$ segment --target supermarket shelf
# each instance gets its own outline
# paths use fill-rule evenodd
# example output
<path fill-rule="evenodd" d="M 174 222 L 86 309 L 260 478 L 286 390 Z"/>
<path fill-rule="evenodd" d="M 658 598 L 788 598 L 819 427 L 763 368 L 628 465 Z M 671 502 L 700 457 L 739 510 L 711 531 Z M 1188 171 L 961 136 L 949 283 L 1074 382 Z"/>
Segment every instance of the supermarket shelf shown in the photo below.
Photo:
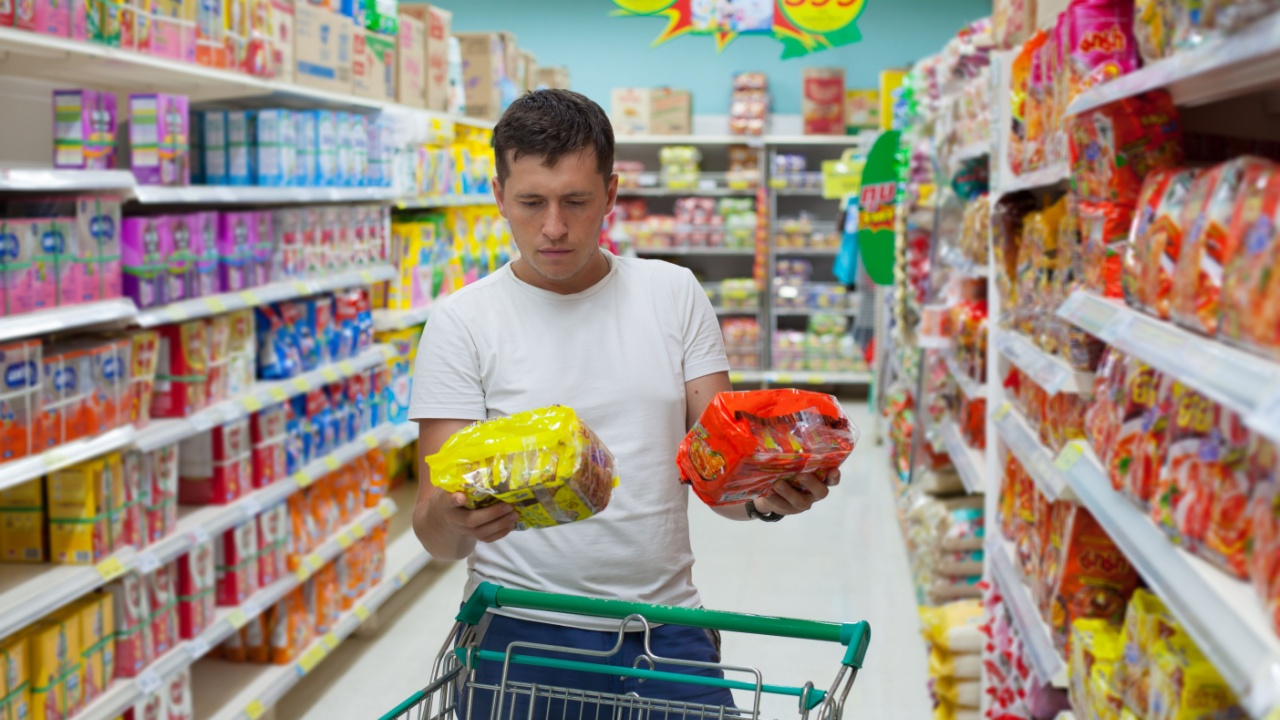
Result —
<path fill-rule="evenodd" d="M 159 658 L 138 677 L 118 680 L 104 694 L 77 714 L 75 720 L 111 720 L 135 704 L 174 675 L 186 669 L 254 618 L 278 602 L 305 580 L 307 569 L 297 574 L 289 574 L 253 595 L 243 604 L 234 608 L 219 608 L 208 628 L 196 638 L 181 642 L 169 652 Z M 335 558 L 358 537 L 364 537 L 398 510 L 393 500 L 385 499 L 381 506 L 367 510 L 310 554 L 306 560 L 321 567 Z"/>
<path fill-rule="evenodd" d="M 0 342 L 30 337 L 43 336 L 64 331 L 131 320 L 138 311 L 131 300 L 122 298 L 55 308 L 24 314 L 0 318 Z"/>
<path fill-rule="evenodd" d="M 655 257 L 678 256 L 732 256 L 755 257 L 755 250 L 750 248 L 702 247 L 675 247 L 673 248 L 636 248 L 637 255 Z"/>
<path fill-rule="evenodd" d="M 729 308 L 716 306 L 714 309 L 715 313 L 720 316 L 757 316 L 760 312 L 760 308 Z"/>
<path fill-rule="evenodd" d="M 770 384 L 787 385 L 860 385 L 870 384 L 872 377 L 870 373 L 862 372 L 831 372 L 785 371 L 771 370 L 763 372 L 763 381 Z"/>
<path fill-rule="evenodd" d="M 731 382 L 735 384 L 756 384 L 764 382 L 764 372 L 759 370 L 731 370 L 729 374 Z"/>
<path fill-rule="evenodd" d="M 412 327 L 420 327 L 424 325 L 430 313 L 430 306 L 405 310 L 373 310 L 373 321 L 375 331 L 392 331 Z"/>
<path fill-rule="evenodd" d="M 823 188 L 819 187 L 785 187 L 783 188 L 774 188 L 773 191 L 777 196 L 794 196 L 819 197 L 823 197 Z"/>
<path fill-rule="evenodd" d="M 0 192 L 53 192 L 127 190 L 132 190 L 135 184 L 135 179 L 131 172 L 126 170 L 57 170 L 45 168 L 0 168 Z"/>
<path fill-rule="evenodd" d="M 196 694 L 196 716 L 213 720 L 253 720 L 278 703 L 285 694 L 333 652 L 366 620 L 417 574 L 430 563 L 430 556 L 421 550 L 414 536 L 410 533 L 388 544 L 385 579 L 366 593 L 352 610 L 340 617 L 332 631 L 318 639 L 301 654 L 298 660 L 288 665 L 255 665 L 209 662 L 200 665 L 198 670 L 202 688 L 209 691 L 203 695 Z"/>
<path fill-rule="evenodd" d="M 1077 326 L 1122 351 L 1177 379 L 1246 418 L 1250 427 L 1274 439 L 1280 439 L 1280 364 L 1263 359 L 1177 327 L 1171 323 L 1147 316 L 1120 303 L 1078 290 L 1060 307 L 1058 314 Z"/>
<path fill-rule="evenodd" d="M 996 346 L 999 352 L 1025 373 L 1051 396 L 1063 392 L 1071 394 L 1087 393 L 1092 391 L 1093 381 L 1093 374 L 1077 372 L 1063 360 L 1043 351 L 1025 337 L 1015 332 L 1003 331 L 996 335 Z"/>
<path fill-rule="evenodd" d="M 857 135 L 765 135 L 765 145 L 805 145 L 828 146 L 845 146 L 869 143 L 875 139 L 876 133 L 865 133 Z"/>
<path fill-rule="evenodd" d="M 749 188 L 739 189 L 718 187 L 712 188 L 703 188 L 693 187 L 680 189 L 676 188 L 657 187 L 653 188 L 619 188 L 618 197 L 684 197 L 689 196 L 712 197 L 756 197 L 757 188 Z"/>
<path fill-rule="evenodd" d="M 983 141 L 960 147 L 954 152 L 950 158 L 950 162 L 952 166 L 963 162 L 989 156 L 991 153 L 991 145 L 990 141 Z"/>
<path fill-rule="evenodd" d="M 299 203 L 385 202 L 396 198 L 400 194 L 392 187 L 279 187 L 257 186 L 213 186 L 195 185 L 176 187 L 138 185 L 132 188 L 133 197 L 141 204 L 226 204 L 249 205 Z"/>
<path fill-rule="evenodd" d="M 325 457 L 316 460 L 297 473 L 251 493 L 233 503 L 217 506 L 183 507 L 181 517 L 173 533 L 143 549 L 125 548 L 95 566 L 80 566 L 45 564 L 21 565 L 5 565 L 5 573 L 0 578 L 0 638 L 18 629 L 131 571 L 143 572 L 176 559 L 198 544 L 257 515 L 263 509 L 279 503 L 320 476 L 352 461 L 390 439 L 399 426 L 383 426 L 368 432 Z"/>
<path fill-rule="evenodd" d="M 794 256 L 799 257 L 828 257 L 833 258 L 837 256 L 840 252 L 838 248 L 833 249 L 821 248 L 775 248 L 774 255 L 788 257 Z"/>
<path fill-rule="evenodd" d="M 282 281 L 238 292 L 225 293 L 178 302 L 137 313 L 136 322 L 143 327 L 150 327 L 220 314 L 227 312 L 353 287 L 367 286 L 375 283 L 395 279 L 396 269 L 389 265 L 376 265 L 367 269 L 346 271 L 318 278 L 304 280 Z"/>
<path fill-rule="evenodd" d="M 184 418 L 154 421 L 138 433 L 137 446 L 144 451 L 149 451 L 195 435 L 214 426 L 244 417 L 265 407 L 285 401 L 293 397 L 376 366 L 395 356 L 393 348 L 389 345 L 374 345 L 353 359 L 321 367 L 289 380 L 259 382 L 248 392 L 238 397 L 224 401 Z"/>
<path fill-rule="evenodd" d="M 456 207 L 496 206 L 496 201 L 493 195 L 486 193 L 482 194 L 425 196 L 399 199 L 394 206 L 399 209 L 422 209 Z"/>
<path fill-rule="evenodd" d="M 764 138 L 760 136 L 749 136 L 725 134 L 709 135 L 696 135 L 692 134 L 680 135 L 619 134 L 614 138 L 617 145 L 699 145 L 703 146 L 745 144 L 759 147 L 764 144 Z"/>
<path fill-rule="evenodd" d="M 973 400 L 987 397 L 986 385 L 975 380 L 963 371 L 954 355 L 949 352 L 943 352 L 944 361 L 951 375 L 967 399 Z"/>
<path fill-rule="evenodd" d="M 170 92 L 188 95 L 193 102 L 254 98 L 287 106 L 347 109 L 394 112 L 417 121 L 435 120 L 492 129 L 493 121 L 449 115 L 352 95 L 325 91 L 285 82 L 261 79 L 242 74 L 91 43 L 10 28 L 0 28 L 0 73 L 67 83 L 74 86 L 96 86 L 124 91 L 136 91 L 140 86 L 156 92 Z"/>
<path fill-rule="evenodd" d="M 0 464 L 0 490 L 10 488 L 60 469 L 107 453 L 125 448 L 133 444 L 140 434 L 131 425 L 114 429 L 95 437 L 78 440 L 55 447 L 33 456 Z"/>
<path fill-rule="evenodd" d="M 1250 582 L 1229 575 L 1177 546 L 1138 508 L 1114 490 L 1101 462 L 1087 443 L 1077 442 L 1067 447 L 1059 457 L 1059 463 L 1080 501 L 1112 538 L 1153 591 L 1159 595 L 1236 692 L 1249 714 L 1260 719 L 1280 706 L 1280 638 L 1275 634 Z"/>
<path fill-rule="evenodd" d="M 1178 52 L 1171 57 L 1101 85 L 1081 95 L 1068 109 L 1068 115 L 1074 115 L 1157 88 L 1166 88 L 1170 90 L 1176 103 L 1183 106 L 1202 105 L 1280 84 L 1280 14 L 1273 14 L 1236 33 L 1208 40 L 1194 48 Z"/>
<path fill-rule="evenodd" d="M 1008 184 L 1001 186 L 996 194 L 1001 195 L 1010 194 L 1018 191 L 1052 187 L 1068 180 L 1070 176 L 1070 167 L 1065 163 L 1045 167 L 1039 170 L 1021 175 L 1011 175 Z"/>
<path fill-rule="evenodd" d="M 991 573 L 996 583 L 1002 590 L 1017 629 L 1030 658 L 1033 671 L 1040 680 L 1061 688 L 1066 688 L 1067 665 L 1055 647 L 1049 629 L 1041 617 L 1028 588 L 1015 565 L 1013 549 L 1009 542 L 997 533 L 989 535 L 986 544 L 986 555 Z"/>
<path fill-rule="evenodd" d="M 969 447 L 962 437 L 959 428 L 953 420 L 946 418 L 938 428 L 945 447 L 967 492 L 971 494 L 980 494 L 985 492 L 985 483 L 983 472 L 985 461 L 982 452 Z"/>
<path fill-rule="evenodd" d="M 386 444 L 397 449 L 404 448 L 419 438 L 419 424 L 415 421 L 406 421 L 406 422 L 395 425 L 386 440 Z"/>
<path fill-rule="evenodd" d="M 845 308 L 839 309 L 803 308 L 775 308 L 774 313 L 775 317 L 811 317 L 815 315 L 842 315 L 848 317 L 855 317 L 859 314 L 857 310 Z"/>
<path fill-rule="evenodd" d="M 1040 491 L 1051 501 L 1063 500 L 1074 501 L 1075 497 L 1062 472 L 1056 467 L 1054 458 L 1049 449 L 1042 445 L 1020 414 L 1006 403 L 994 414 L 994 422 L 997 433 L 1020 462 L 1031 477 Z"/>

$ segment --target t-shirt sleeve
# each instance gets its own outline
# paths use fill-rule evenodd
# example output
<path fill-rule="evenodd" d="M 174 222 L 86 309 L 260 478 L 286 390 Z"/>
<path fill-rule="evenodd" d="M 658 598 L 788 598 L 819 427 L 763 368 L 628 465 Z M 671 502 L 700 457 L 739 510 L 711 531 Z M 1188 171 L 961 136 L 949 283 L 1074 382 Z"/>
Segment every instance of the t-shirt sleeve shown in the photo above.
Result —
<path fill-rule="evenodd" d="M 410 420 L 429 419 L 484 420 L 487 416 L 484 390 L 482 384 L 478 349 L 471 333 L 447 302 L 434 310 L 429 317 L 421 337 L 416 357 L 408 416 Z"/>
<path fill-rule="evenodd" d="M 703 289 L 691 272 L 686 270 L 683 296 L 686 308 L 684 339 L 684 381 L 687 382 L 714 373 L 725 372 L 730 369 L 721 332 L 714 309 Z"/>

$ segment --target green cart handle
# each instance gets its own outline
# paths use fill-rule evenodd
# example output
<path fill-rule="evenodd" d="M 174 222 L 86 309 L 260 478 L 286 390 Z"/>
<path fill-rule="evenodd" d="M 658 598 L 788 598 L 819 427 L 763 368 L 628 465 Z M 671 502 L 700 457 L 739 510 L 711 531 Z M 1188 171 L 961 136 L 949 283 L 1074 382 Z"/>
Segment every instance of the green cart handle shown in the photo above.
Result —
<path fill-rule="evenodd" d="M 839 643 L 847 648 L 842 664 L 861 670 L 870 640 L 871 630 L 868 622 L 839 623 L 761 616 L 703 609 L 687 608 L 511 589 L 485 582 L 476 588 L 457 616 L 457 621 L 475 627 L 487 611 L 503 607 L 547 611 L 621 620 L 633 615 L 640 615 L 650 622 L 706 629 Z"/>

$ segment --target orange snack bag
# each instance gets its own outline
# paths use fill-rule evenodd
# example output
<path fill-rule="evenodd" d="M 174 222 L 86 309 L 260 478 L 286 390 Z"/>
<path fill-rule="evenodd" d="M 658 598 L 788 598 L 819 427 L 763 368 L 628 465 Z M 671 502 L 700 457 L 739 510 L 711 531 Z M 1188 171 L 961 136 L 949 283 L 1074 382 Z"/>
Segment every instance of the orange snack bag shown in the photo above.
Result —
<path fill-rule="evenodd" d="M 1155 170 L 1144 182 L 1140 201 L 1124 259 L 1123 287 L 1125 299 L 1131 305 L 1145 309 L 1162 318 L 1167 318 L 1169 298 L 1172 286 L 1172 275 L 1180 250 L 1184 232 L 1183 217 L 1196 176 L 1194 171 L 1179 169 Z"/>
<path fill-rule="evenodd" d="M 1121 100 L 1069 118 L 1066 130 L 1070 149 L 1074 189 L 1080 201 L 1092 203 L 1110 202 L 1130 206 L 1137 203 L 1145 179 L 1155 169 L 1175 166 L 1182 162 L 1182 136 L 1178 112 L 1168 92 L 1161 90 Z"/>
<path fill-rule="evenodd" d="M 268 642 L 269 634 L 268 619 L 263 613 L 250 619 L 242 630 L 245 656 L 248 662 L 262 664 L 270 662 L 271 656 Z"/>
<path fill-rule="evenodd" d="M 1076 620 L 1087 618 L 1105 619 L 1115 626 L 1123 622 L 1128 601 L 1139 583 L 1138 575 L 1125 556 L 1087 510 L 1080 506 L 1062 503 L 1061 516 L 1063 545 L 1056 560 L 1061 569 L 1052 593 L 1052 609 L 1049 621 L 1056 646 L 1068 656 L 1071 624 Z"/>
<path fill-rule="evenodd" d="M 1218 423 L 1219 408 L 1215 403 L 1179 382 L 1170 382 L 1169 424 L 1165 457 L 1151 501 L 1151 519 L 1175 541 L 1195 551 L 1205 539 L 1210 513 L 1212 484 L 1208 476 L 1212 471 L 1213 463 L 1205 460 L 1207 456 L 1218 457 L 1220 449 L 1214 446 L 1218 442 L 1212 435 Z"/>
<path fill-rule="evenodd" d="M 1274 270 L 1277 259 L 1277 223 L 1280 218 L 1280 172 L 1266 172 L 1250 178 L 1242 187 L 1227 234 L 1236 251 L 1226 262 L 1222 280 L 1220 336 L 1234 344 L 1280 357 L 1280 337 L 1275 329 L 1280 321 L 1280 278 Z"/>
<path fill-rule="evenodd" d="M 1117 298 L 1122 297 L 1122 261 L 1134 213 L 1133 207 L 1126 204 L 1080 202 L 1079 207 L 1079 219 L 1082 247 L 1083 286 L 1106 297 Z"/>
<path fill-rule="evenodd" d="M 1184 327 L 1211 335 L 1217 332 L 1219 317 L 1219 298 L 1222 287 L 1224 270 L 1237 253 L 1243 233 L 1238 230 L 1232 232 L 1233 219 L 1239 214 L 1237 209 L 1245 193 L 1255 193 L 1260 181 L 1274 173 L 1277 167 L 1271 162 L 1252 156 L 1246 156 L 1224 163 L 1196 183 L 1203 186 L 1216 179 L 1212 192 L 1207 192 L 1202 203 L 1189 203 L 1183 225 L 1190 228 L 1175 271 L 1170 310 L 1173 320 Z"/>
<path fill-rule="evenodd" d="M 1124 389 L 1120 405 L 1119 423 L 1116 439 L 1108 458 L 1108 470 L 1114 488 L 1128 495 L 1144 508 L 1148 504 L 1159 465 L 1156 461 L 1157 453 L 1153 446 L 1163 432 L 1164 416 L 1154 410 L 1158 399 L 1160 376 L 1154 369 L 1135 358 L 1125 358 Z"/>
<path fill-rule="evenodd" d="M 1274 442 L 1258 436 L 1248 459 L 1247 471 L 1256 487 L 1248 509 L 1248 519 L 1252 536 L 1250 549 L 1246 557 L 1247 572 L 1274 630 L 1280 631 L 1280 478 L 1276 473 L 1280 456 Z"/>
<path fill-rule="evenodd" d="M 368 465 L 368 483 L 365 489 L 365 507 L 376 507 L 386 495 L 389 483 L 387 458 L 383 452 L 375 450 L 365 455 Z"/>
<path fill-rule="evenodd" d="M 740 503 L 767 495 L 775 481 L 811 471 L 821 477 L 840 466 L 854 449 L 858 439 L 858 431 L 833 396 L 793 389 L 719 393 L 711 402 L 682 442 L 677 456 L 682 482 L 692 485 L 695 493 L 708 505 L 716 506 Z"/>
<path fill-rule="evenodd" d="M 307 605 L 305 601 L 303 587 L 297 587 L 270 609 L 270 633 L 269 638 L 271 657 L 271 662 L 275 664 L 287 664 L 295 660 L 314 638 L 311 626 L 308 620 Z"/>
<path fill-rule="evenodd" d="M 336 563 L 331 562 L 322 567 L 315 575 L 312 581 L 315 585 L 316 599 L 315 632 L 319 635 L 323 635 L 332 629 L 340 613 L 341 605 L 341 590 L 339 586 Z"/>
<path fill-rule="evenodd" d="M 1240 415 L 1224 407 L 1219 409 L 1218 429 L 1202 445 L 1200 457 L 1208 463 L 1211 500 L 1208 526 L 1206 532 L 1203 555 L 1218 566 L 1241 577 L 1247 576 L 1246 555 L 1251 535 L 1251 527 L 1248 506 L 1258 479 L 1249 466 L 1251 449 L 1262 448 L 1263 455 L 1274 449 L 1268 441 L 1253 440 Z M 1269 459 L 1276 459 L 1273 451 Z"/>

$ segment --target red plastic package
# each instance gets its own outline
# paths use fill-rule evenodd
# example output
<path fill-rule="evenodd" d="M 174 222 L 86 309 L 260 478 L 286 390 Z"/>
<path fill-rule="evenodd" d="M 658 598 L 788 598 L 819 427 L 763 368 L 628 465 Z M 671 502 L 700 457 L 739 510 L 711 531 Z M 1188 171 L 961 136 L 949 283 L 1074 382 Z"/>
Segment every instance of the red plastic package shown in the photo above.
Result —
<path fill-rule="evenodd" d="M 1218 429 L 1202 445 L 1202 459 L 1210 463 L 1211 501 L 1209 520 L 1202 554 L 1210 561 L 1227 571 L 1244 578 L 1247 573 L 1246 562 L 1252 534 L 1248 505 L 1261 478 L 1250 466 L 1250 458 L 1267 457 L 1269 441 L 1254 438 L 1239 414 L 1224 407 L 1220 409 Z"/>
<path fill-rule="evenodd" d="M 1275 444 L 1265 438 L 1257 437 L 1248 458 L 1247 469 L 1255 488 L 1249 507 L 1248 518 L 1252 535 L 1252 545 L 1246 559 L 1247 572 L 1271 622 L 1273 629 L 1280 629 L 1280 480 L 1275 471 L 1280 465 L 1280 455 Z"/>
<path fill-rule="evenodd" d="M 1175 166 L 1182 162 L 1182 137 L 1178 113 L 1169 94 L 1164 91 L 1155 91 L 1141 96 L 1128 98 L 1073 117 L 1069 120 L 1067 128 L 1075 188 L 1078 198 L 1085 202 L 1113 202 L 1126 205 L 1136 205 L 1144 179 L 1154 169 Z"/>
<path fill-rule="evenodd" d="M 1209 476 L 1221 452 L 1217 430 L 1219 410 L 1217 404 L 1179 382 L 1172 382 L 1168 407 L 1168 429 L 1163 462 L 1151 500 L 1150 517 L 1171 539 L 1193 550 L 1199 550 L 1205 539 L 1210 516 L 1212 484 Z"/>
<path fill-rule="evenodd" d="M 1086 288 L 1110 298 L 1120 298 L 1122 294 L 1122 259 L 1135 212 L 1131 205 L 1112 203 L 1096 203 L 1080 202 L 1079 207 L 1079 219 L 1082 247 L 1083 284 Z"/>
<path fill-rule="evenodd" d="M 1141 199 L 1125 255 L 1123 281 L 1124 295 L 1128 304 L 1145 309 L 1163 318 L 1167 317 L 1173 270 L 1180 252 L 1184 231 L 1184 210 L 1188 204 L 1196 175 L 1194 171 L 1179 169 L 1155 170 L 1144 182 Z"/>
<path fill-rule="evenodd" d="M 676 460 L 684 483 L 692 485 L 694 491 L 707 505 L 718 506 L 741 503 L 767 495 L 775 481 L 800 473 L 811 472 L 820 476 L 840 466 L 854 449 L 860 434 L 833 396 L 805 391 L 781 389 L 720 393 L 712 401 L 682 442 Z"/>
<path fill-rule="evenodd" d="M 1125 359 L 1124 388 L 1119 404 L 1119 424 L 1115 442 L 1110 452 L 1108 466 L 1113 486 L 1145 507 L 1150 498 L 1151 488 L 1160 465 L 1155 461 L 1157 454 L 1150 446 L 1163 432 L 1164 416 L 1156 410 L 1158 401 L 1158 389 L 1161 382 L 1159 374 L 1147 364 L 1131 357 Z"/>
<path fill-rule="evenodd" d="M 1236 252 L 1226 262 L 1222 282 L 1219 336 L 1231 343 L 1275 356 L 1280 354 L 1280 338 L 1277 334 L 1280 292 L 1276 284 L 1280 277 L 1274 270 L 1280 246 L 1277 219 L 1280 214 L 1280 172 L 1268 172 L 1246 183 L 1241 189 L 1227 235 Z"/>

